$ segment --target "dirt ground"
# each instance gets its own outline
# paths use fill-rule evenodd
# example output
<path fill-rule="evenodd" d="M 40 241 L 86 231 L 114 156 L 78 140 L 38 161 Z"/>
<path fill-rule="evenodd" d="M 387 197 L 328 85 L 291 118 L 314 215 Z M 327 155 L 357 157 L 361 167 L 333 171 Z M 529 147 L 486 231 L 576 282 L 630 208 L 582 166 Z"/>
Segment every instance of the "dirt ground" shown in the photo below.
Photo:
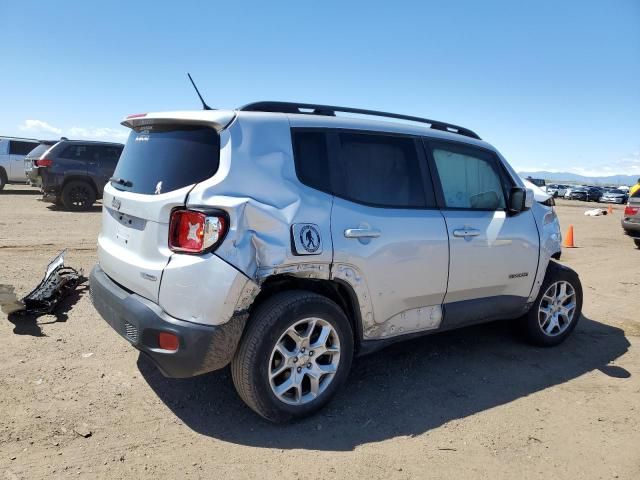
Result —
<path fill-rule="evenodd" d="M 55 316 L 19 319 L 0 313 L 0 466 L 0 478 L 250 478 L 312 479 L 361 478 L 493 478 L 640 479 L 640 251 L 622 233 L 619 222 L 623 207 L 615 206 L 613 216 L 585 217 L 586 203 L 560 201 L 557 208 L 564 231 L 572 222 L 578 248 L 565 249 L 562 260 L 577 270 L 582 278 L 585 299 L 582 319 L 570 340 L 555 349 L 532 348 L 515 337 L 508 321 L 413 340 L 356 360 L 346 388 L 317 416 L 292 425 L 276 426 L 263 421 L 241 403 L 234 391 L 228 369 L 188 380 L 166 380 L 96 314 L 85 289 Z M 48 261 L 64 248 L 68 248 L 67 264 L 89 271 L 96 260 L 95 245 L 100 223 L 100 207 L 88 213 L 66 213 L 40 201 L 31 188 L 10 186 L 0 195 L 0 284 L 12 285 L 21 297 L 40 281 Z"/>

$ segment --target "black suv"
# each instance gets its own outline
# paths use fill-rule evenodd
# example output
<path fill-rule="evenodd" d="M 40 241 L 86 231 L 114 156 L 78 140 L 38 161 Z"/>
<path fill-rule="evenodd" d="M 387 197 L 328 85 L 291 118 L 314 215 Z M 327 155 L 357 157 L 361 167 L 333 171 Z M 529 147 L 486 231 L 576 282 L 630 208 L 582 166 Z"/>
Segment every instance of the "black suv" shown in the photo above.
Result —
<path fill-rule="evenodd" d="M 590 201 L 594 201 L 598 202 L 602 196 L 603 191 L 597 187 L 578 187 L 572 189 L 569 198 L 573 200 L 580 200 L 589 202 Z"/>
<path fill-rule="evenodd" d="M 40 185 L 43 193 L 43 200 L 63 205 L 70 210 L 88 210 L 98 198 L 102 198 L 104 186 L 112 176 L 124 146 L 117 143 L 111 143 L 62 139 L 50 148 L 44 149 L 37 158 L 28 158 L 32 163 L 32 168 L 28 175 L 33 184 Z"/>

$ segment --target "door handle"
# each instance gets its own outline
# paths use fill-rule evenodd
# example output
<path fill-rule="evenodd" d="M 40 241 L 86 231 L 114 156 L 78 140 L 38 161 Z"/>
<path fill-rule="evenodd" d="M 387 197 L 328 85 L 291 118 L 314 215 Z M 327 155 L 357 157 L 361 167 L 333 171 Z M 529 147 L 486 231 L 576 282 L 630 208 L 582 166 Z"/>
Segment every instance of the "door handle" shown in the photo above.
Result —
<path fill-rule="evenodd" d="M 480 235 L 480 231 L 476 229 L 470 228 L 462 228 L 464 229 L 459 229 L 453 230 L 453 235 L 456 237 L 463 237 L 465 238 L 470 237 L 474 237 Z"/>
<path fill-rule="evenodd" d="M 381 236 L 381 231 L 377 229 L 371 228 L 352 228 L 344 230 L 344 236 L 347 238 L 377 238 Z"/>

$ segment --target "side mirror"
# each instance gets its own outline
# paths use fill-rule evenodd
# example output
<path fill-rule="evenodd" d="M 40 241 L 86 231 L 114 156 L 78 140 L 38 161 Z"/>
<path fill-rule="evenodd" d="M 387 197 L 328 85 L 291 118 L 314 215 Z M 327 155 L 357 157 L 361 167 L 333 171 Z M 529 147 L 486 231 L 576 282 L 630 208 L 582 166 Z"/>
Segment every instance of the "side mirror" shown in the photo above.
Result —
<path fill-rule="evenodd" d="M 530 208 L 532 204 L 533 200 L 533 192 L 532 190 L 519 187 L 515 187 L 510 190 L 508 202 L 508 210 L 510 214 L 514 215 L 524 211 Z"/>

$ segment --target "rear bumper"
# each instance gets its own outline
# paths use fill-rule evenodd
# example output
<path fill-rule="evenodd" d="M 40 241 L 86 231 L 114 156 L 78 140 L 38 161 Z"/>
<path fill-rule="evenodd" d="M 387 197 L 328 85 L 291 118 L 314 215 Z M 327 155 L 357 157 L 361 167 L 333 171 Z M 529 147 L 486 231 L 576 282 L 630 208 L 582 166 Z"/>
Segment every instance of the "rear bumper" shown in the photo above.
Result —
<path fill-rule="evenodd" d="M 625 233 L 630 236 L 634 238 L 640 238 L 640 223 L 636 222 L 630 222 L 623 218 L 621 222 L 622 227 Z"/>
<path fill-rule="evenodd" d="M 35 185 L 37 183 L 39 186 L 41 183 L 41 179 L 38 167 L 32 167 L 28 169 L 26 167 L 25 170 L 25 175 L 28 181 Z"/>
<path fill-rule="evenodd" d="M 47 202 L 53 203 L 57 203 L 59 199 L 59 195 L 55 192 L 45 192 L 43 191 L 42 201 Z"/>
<path fill-rule="evenodd" d="M 61 194 L 63 176 L 48 172 L 46 168 L 42 168 L 42 171 L 39 176 L 41 188 L 43 195 L 43 201 L 56 202 Z"/>
<path fill-rule="evenodd" d="M 96 265 L 90 275 L 91 298 L 96 309 L 107 323 L 131 344 L 149 357 L 166 377 L 185 378 L 223 368 L 231 361 L 240 339 L 246 320 L 246 314 L 233 316 L 226 324 L 214 326 L 197 324 L 177 319 L 167 314 L 160 306 L 121 287 L 103 272 L 99 265 Z M 179 338 L 179 347 L 177 351 L 168 351 L 159 348 L 157 341 L 159 332 L 171 332 Z"/>

